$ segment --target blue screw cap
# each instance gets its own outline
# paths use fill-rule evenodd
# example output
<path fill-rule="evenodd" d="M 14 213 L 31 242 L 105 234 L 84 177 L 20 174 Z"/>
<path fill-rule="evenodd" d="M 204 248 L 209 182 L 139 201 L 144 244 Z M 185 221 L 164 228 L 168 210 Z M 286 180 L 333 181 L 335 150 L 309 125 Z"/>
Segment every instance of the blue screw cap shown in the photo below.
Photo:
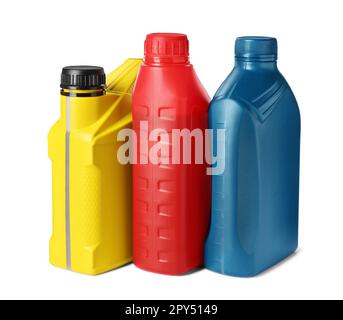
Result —
<path fill-rule="evenodd" d="M 276 61 L 278 57 L 278 44 L 276 38 L 268 37 L 261 37 L 251 36 L 249 37 L 241 37 L 237 38 L 235 48 L 235 55 L 237 60 L 248 61 Z"/>

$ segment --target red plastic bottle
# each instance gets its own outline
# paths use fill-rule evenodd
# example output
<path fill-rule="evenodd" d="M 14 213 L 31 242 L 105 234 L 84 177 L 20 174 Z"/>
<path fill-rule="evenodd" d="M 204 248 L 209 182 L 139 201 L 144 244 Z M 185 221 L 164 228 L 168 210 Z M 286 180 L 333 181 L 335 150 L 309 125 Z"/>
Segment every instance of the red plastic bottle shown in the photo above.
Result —
<path fill-rule="evenodd" d="M 195 147 L 194 139 L 191 148 L 192 160 L 191 164 L 165 164 L 161 161 L 157 164 L 153 164 L 147 153 L 138 145 L 136 149 L 138 156 L 138 164 L 133 166 L 133 177 L 134 193 L 133 206 L 134 262 L 136 266 L 147 271 L 170 275 L 181 275 L 203 265 L 204 244 L 208 229 L 210 218 L 211 177 L 206 174 L 207 164 L 195 164 Z M 149 34 L 145 43 L 145 60 L 139 73 L 133 95 L 133 128 L 140 142 L 141 131 L 145 136 L 155 129 L 165 129 L 170 139 L 168 145 L 171 150 L 173 146 L 171 135 L 173 129 L 200 129 L 205 136 L 205 131 L 208 127 L 208 111 L 210 99 L 200 82 L 189 60 L 189 43 L 186 35 L 178 34 Z M 142 121 L 148 124 L 148 128 L 142 130 L 141 125 Z M 183 159 L 183 142 L 180 143 L 181 159 Z M 157 143 L 149 142 L 149 150 Z M 170 162 L 172 157 L 170 152 Z"/>

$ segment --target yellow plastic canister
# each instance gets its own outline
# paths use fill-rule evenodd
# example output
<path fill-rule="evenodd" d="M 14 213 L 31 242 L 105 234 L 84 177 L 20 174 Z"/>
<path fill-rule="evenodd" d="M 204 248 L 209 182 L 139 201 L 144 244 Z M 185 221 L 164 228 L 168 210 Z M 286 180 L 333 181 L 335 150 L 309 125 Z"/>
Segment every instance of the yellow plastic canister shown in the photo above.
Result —
<path fill-rule="evenodd" d="M 130 59 L 106 77 L 107 89 L 92 88 L 88 90 L 80 90 L 77 86 L 73 89 L 62 89 L 61 100 L 61 117 L 52 128 L 49 134 L 49 156 L 52 161 L 53 211 L 53 233 L 50 243 L 50 262 L 55 266 L 84 274 L 95 275 L 106 272 L 131 262 L 132 258 L 132 194 L 131 169 L 130 165 L 121 165 L 117 159 L 117 151 L 121 144 L 116 138 L 119 130 L 131 127 L 132 118 L 131 111 L 131 94 L 141 62 L 139 59 Z"/>

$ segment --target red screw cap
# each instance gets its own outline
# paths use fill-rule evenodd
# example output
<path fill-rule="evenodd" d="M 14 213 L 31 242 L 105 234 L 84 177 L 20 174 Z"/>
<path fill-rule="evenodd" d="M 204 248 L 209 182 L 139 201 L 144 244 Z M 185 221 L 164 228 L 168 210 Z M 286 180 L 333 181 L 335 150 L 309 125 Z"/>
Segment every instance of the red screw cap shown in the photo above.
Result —
<path fill-rule="evenodd" d="M 158 65 L 163 64 L 182 64 L 189 63 L 189 42 L 187 36 L 183 34 L 169 33 L 154 33 L 147 36 L 145 43 L 145 62 L 148 64 Z"/>

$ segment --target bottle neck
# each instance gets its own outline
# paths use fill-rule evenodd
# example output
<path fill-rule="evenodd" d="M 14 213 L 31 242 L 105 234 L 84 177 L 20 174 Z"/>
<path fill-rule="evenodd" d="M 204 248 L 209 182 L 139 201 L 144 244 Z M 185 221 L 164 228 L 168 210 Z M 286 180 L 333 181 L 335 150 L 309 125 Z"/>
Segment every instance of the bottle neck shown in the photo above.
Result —
<path fill-rule="evenodd" d="M 151 66 L 183 66 L 188 65 L 190 64 L 190 60 L 188 56 L 154 56 L 146 55 L 144 61 L 145 64 Z"/>
<path fill-rule="evenodd" d="M 235 64 L 235 68 L 239 69 L 250 70 L 259 70 L 272 71 L 276 71 L 278 70 L 277 66 L 277 62 L 276 60 L 270 61 L 251 61 L 236 59 Z"/>
<path fill-rule="evenodd" d="M 61 90 L 61 94 L 62 96 L 75 97 L 96 97 L 101 96 L 106 94 L 106 92 L 104 88 L 99 88 L 87 90 L 83 90 L 71 89 L 62 88 Z"/>

